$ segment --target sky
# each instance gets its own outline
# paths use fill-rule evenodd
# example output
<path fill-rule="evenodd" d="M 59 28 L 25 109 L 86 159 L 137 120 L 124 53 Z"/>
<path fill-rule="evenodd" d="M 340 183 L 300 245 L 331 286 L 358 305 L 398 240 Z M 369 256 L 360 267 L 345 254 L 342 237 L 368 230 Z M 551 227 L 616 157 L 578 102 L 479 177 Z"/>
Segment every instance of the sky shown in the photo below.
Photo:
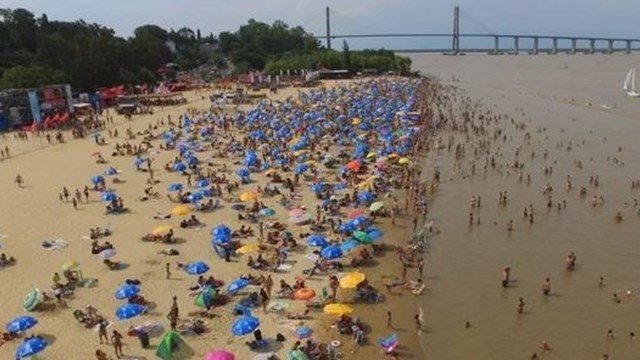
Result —
<path fill-rule="evenodd" d="M 331 25 L 333 34 L 400 33 L 450 33 L 452 28 L 453 5 L 459 4 L 461 9 L 460 29 L 462 33 L 506 33 L 640 38 L 637 25 L 640 12 L 640 0 L 277 0 L 1 0 L 0 7 L 8 8 L 26 8 L 38 16 L 45 12 L 50 20 L 82 20 L 98 23 L 114 29 L 117 35 L 125 37 L 131 36 L 136 27 L 145 24 L 155 24 L 167 29 L 186 26 L 194 29 L 200 29 L 202 34 L 217 34 L 222 31 L 234 31 L 250 18 L 270 23 L 278 19 L 294 26 L 301 25 L 308 31 L 318 35 L 325 35 L 325 6 L 331 7 Z M 355 49 L 365 47 L 382 47 L 394 49 L 450 46 L 450 41 L 420 38 L 406 39 L 380 39 L 348 40 L 350 47 Z M 341 46 L 341 40 L 334 40 L 334 48 Z"/>

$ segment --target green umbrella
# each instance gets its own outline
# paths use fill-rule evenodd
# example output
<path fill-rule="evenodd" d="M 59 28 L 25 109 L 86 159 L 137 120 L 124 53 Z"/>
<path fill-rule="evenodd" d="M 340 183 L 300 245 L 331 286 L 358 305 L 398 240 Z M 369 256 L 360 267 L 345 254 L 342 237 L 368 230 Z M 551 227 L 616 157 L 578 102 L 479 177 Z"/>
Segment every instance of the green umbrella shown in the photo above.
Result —
<path fill-rule="evenodd" d="M 356 231 L 355 233 L 354 231 L 353 237 L 357 239 L 360 243 L 366 244 L 370 244 L 374 242 L 373 241 L 366 232 L 362 231 Z"/>
<path fill-rule="evenodd" d="M 33 311 L 40 303 L 40 294 L 39 290 L 34 288 L 31 292 L 27 294 L 23 302 L 23 307 L 25 311 Z"/>
<path fill-rule="evenodd" d="M 203 308 L 207 308 L 208 306 L 206 305 L 211 305 L 216 296 L 217 292 L 215 288 L 211 287 L 208 287 L 205 289 L 197 295 L 194 301 L 194 304 L 199 307 Z"/>

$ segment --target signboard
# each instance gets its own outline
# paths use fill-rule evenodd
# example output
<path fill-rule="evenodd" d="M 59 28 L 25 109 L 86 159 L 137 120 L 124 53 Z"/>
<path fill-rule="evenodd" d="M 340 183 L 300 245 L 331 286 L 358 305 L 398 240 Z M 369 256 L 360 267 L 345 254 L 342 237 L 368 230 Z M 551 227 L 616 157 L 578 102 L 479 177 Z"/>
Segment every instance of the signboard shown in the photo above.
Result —
<path fill-rule="evenodd" d="M 69 113 L 73 113 L 74 112 L 72 94 L 70 85 L 66 84 L 68 85 L 65 85 L 65 90 L 67 99 L 67 103 L 69 111 Z"/>

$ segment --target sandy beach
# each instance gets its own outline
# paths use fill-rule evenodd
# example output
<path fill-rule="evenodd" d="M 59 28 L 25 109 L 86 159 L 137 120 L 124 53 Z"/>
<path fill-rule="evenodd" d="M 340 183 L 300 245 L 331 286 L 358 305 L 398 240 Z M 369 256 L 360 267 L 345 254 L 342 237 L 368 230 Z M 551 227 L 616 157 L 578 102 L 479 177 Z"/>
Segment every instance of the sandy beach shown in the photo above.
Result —
<path fill-rule="evenodd" d="M 71 139 L 63 144 L 47 145 L 45 139 L 16 140 L 10 133 L 0 143 L 10 147 L 11 157 L 0 162 L 0 183 L 6 184 L 2 193 L 4 211 L 0 217 L 1 251 L 17 259 L 17 263 L 0 269 L 0 280 L 4 286 L 1 317 L 7 321 L 26 312 L 21 308 L 25 297 L 34 287 L 48 292 L 54 273 L 62 273 L 61 265 L 70 261 L 77 262 L 84 278 L 98 280 L 94 285 L 77 288 L 63 306 L 46 303 L 31 314 L 40 321 L 32 333 L 43 337 L 50 345 L 42 354 L 42 359 L 91 359 L 99 348 L 114 357 L 113 346 L 98 343 L 98 332 L 86 328 L 74 318 L 73 311 L 90 305 L 114 324 L 108 328 L 125 334 L 130 327 L 152 321 L 169 330 L 167 316 L 175 294 L 183 319 L 193 318 L 200 309 L 196 307 L 188 289 L 197 278 L 175 268 L 177 262 L 205 261 L 211 268 L 208 274 L 227 283 L 250 271 L 246 264 L 247 255 L 241 255 L 228 264 L 212 251 L 210 230 L 214 225 L 227 224 L 233 229 L 239 229 L 237 214 L 225 200 L 222 208 L 209 213 L 194 213 L 204 225 L 193 230 L 179 227 L 181 217 L 175 216 L 165 220 L 153 219 L 157 212 L 169 213 L 177 205 L 166 200 L 167 185 L 177 182 L 185 183 L 186 178 L 178 173 L 163 171 L 162 166 L 176 157 L 177 151 L 158 151 L 157 144 L 147 156 L 153 158 L 154 177 L 160 182 L 153 187 L 161 196 L 143 202 L 138 200 L 147 186 L 147 173 L 135 171 L 132 156 L 110 156 L 116 142 L 123 143 L 127 127 L 135 133 L 144 130 L 169 116 L 175 121 L 190 108 L 201 110 L 210 108 L 209 94 L 188 93 L 188 105 L 157 109 L 153 115 L 137 116 L 130 122 L 112 113 L 116 125 L 109 125 L 109 131 L 118 130 L 120 138 L 112 138 L 102 131 L 108 145 L 97 146 L 91 138 Z M 344 344 L 338 349 L 348 360 L 381 355 L 376 340 L 396 332 L 401 340 L 399 349 L 406 358 L 421 358 L 420 336 L 414 332 L 413 317 L 419 309 L 419 299 L 406 291 L 396 289 L 389 293 L 385 302 L 377 304 L 355 304 L 353 316 L 362 318 L 371 330 L 367 332 L 367 344 L 352 353 L 351 336 L 339 336 L 330 326 L 335 317 L 314 310 L 308 320 L 289 320 L 282 314 L 255 309 L 254 314 L 260 318 L 262 334 L 269 343 L 268 351 L 277 352 L 282 359 L 295 341 L 292 331 L 302 324 L 314 328 L 314 339 L 326 342 L 338 339 Z M 191 358 L 202 358 L 210 349 L 224 349 L 236 354 L 236 358 L 249 359 L 256 355 L 243 343 L 253 337 L 233 337 L 230 325 L 238 318 L 232 314 L 233 303 L 213 310 L 214 318 L 206 319 L 210 331 L 202 336 L 184 336 Z M 81 201 L 75 210 L 71 203 L 58 199 L 64 185 L 72 192 L 90 185 L 92 176 L 103 173 L 108 166 L 118 169 L 117 178 L 124 181 L 116 184 L 106 175 L 107 187 L 117 192 L 131 212 L 118 215 L 105 215 L 105 205 L 98 192 L 91 191 L 88 202 Z M 276 210 L 276 216 L 268 221 L 285 222 L 301 245 L 291 253 L 286 263 L 291 269 L 273 274 L 277 289 L 280 278 L 294 284 L 297 274 L 313 266 L 313 262 L 302 256 L 310 250 L 298 235 L 302 228 L 287 223 L 287 212 L 278 203 L 278 198 L 261 198 L 265 205 Z M 147 314 L 133 319 L 120 321 L 114 315 L 115 309 L 124 303 L 112 295 L 127 278 L 142 281 L 141 289 L 149 310 Z M 373 261 L 360 269 L 375 288 L 384 293 L 384 284 L 399 277 L 401 269 L 392 250 L 375 255 Z M 112 260 L 126 263 L 120 270 L 110 270 L 90 251 L 89 228 L 108 227 L 113 233 L 98 242 L 110 241 L 118 252 Z M 405 244 L 411 230 L 411 217 L 397 215 L 396 226 L 390 226 L 390 218 L 379 218 L 375 224 L 386 234 L 382 242 L 388 246 Z M 124 354 L 131 359 L 152 359 L 161 336 L 160 332 L 151 336 L 151 348 L 142 349 L 137 338 L 125 336 Z M 140 237 L 162 224 L 171 225 L 180 243 L 173 245 L 140 241 Z M 318 201 L 306 182 L 298 188 L 304 205 L 312 215 Z M 234 178 L 241 156 L 231 159 L 211 158 L 214 169 L 229 165 L 227 176 Z M 327 275 L 321 274 L 306 279 L 307 286 L 318 291 L 328 284 Z M 262 174 L 251 174 L 254 182 L 234 192 L 236 196 L 247 190 L 266 183 L 268 179 Z M 56 250 L 45 250 L 41 246 L 42 241 L 63 239 L 69 246 Z M 11 358 L 19 340 L 0 346 L 0 358 Z M 303 301 L 284 301 L 290 306 L 287 311 L 299 312 L 305 309 Z M 271 98 L 282 100 L 298 93 L 291 87 Z M 392 311 L 397 329 L 386 329 L 386 311 Z M 169 247 L 179 249 L 180 256 L 164 256 L 157 253 Z M 108 164 L 96 164 L 95 152 L 103 154 Z M 349 300 L 350 290 L 339 290 L 338 299 Z M 24 179 L 23 189 L 14 184 L 16 173 Z M 171 280 L 166 279 L 165 263 L 171 263 Z M 274 341 L 277 333 L 283 334 L 287 340 L 283 343 Z M 241 241 L 256 244 L 257 235 Z M 409 278 L 415 278 L 416 269 L 409 269 Z M 332 171 L 322 172 L 329 179 Z M 250 224 L 256 232 L 258 224 Z M 234 131 L 239 141 L 242 135 Z M 343 271 L 356 270 L 348 267 Z"/>

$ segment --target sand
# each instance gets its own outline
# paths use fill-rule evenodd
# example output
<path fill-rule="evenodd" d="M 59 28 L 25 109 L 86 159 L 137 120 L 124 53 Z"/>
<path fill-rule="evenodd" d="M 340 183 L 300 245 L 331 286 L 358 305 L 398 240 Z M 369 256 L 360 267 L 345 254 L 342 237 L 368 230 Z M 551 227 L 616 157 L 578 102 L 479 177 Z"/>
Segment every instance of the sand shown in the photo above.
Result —
<path fill-rule="evenodd" d="M 156 178 L 162 181 L 155 187 L 164 197 L 143 202 L 137 201 L 146 186 L 146 174 L 135 172 L 132 157 L 106 157 L 109 163 L 105 165 L 96 164 L 91 154 L 97 150 L 110 155 L 114 142 L 123 142 L 126 128 L 138 131 L 169 115 L 175 120 L 189 107 L 208 108 L 209 100 L 188 92 L 189 103 L 184 106 L 156 109 L 154 115 L 137 116 L 128 121 L 112 113 L 121 138 L 107 138 L 108 146 L 97 146 L 90 138 L 74 140 L 67 133 L 65 144 L 46 145 L 44 140 L 34 139 L 26 142 L 9 137 L 0 140 L 1 146 L 10 145 L 12 158 L 0 162 L 0 194 L 3 210 L 0 214 L 0 233 L 6 236 L 1 241 L 2 251 L 17 258 L 18 264 L 0 270 L 0 281 L 3 285 L 0 319 L 7 321 L 23 312 L 21 306 L 24 296 L 34 287 L 48 290 L 54 272 L 60 272 L 62 263 L 71 260 L 79 262 L 85 278 L 97 278 L 97 284 L 90 288 L 80 288 L 67 303 L 67 307 L 33 313 L 40 321 L 33 333 L 46 338 L 50 345 L 42 355 L 42 359 L 90 359 L 98 348 L 113 356 L 113 348 L 99 344 L 97 333 L 81 326 L 72 315 L 73 309 L 82 309 L 89 303 L 115 324 L 112 328 L 125 334 L 129 326 L 154 321 L 168 328 L 167 314 L 173 294 L 177 295 L 182 315 L 197 310 L 186 289 L 196 281 L 185 273 L 173 269 L 174 279 L 165 280 L 165 264 L 201 260 L 208 262 L 212 269 L 209 273 L 228 282 L 247 271 L 245 255 L 228 264 L 214 254 L 209 244 L 211 226 L 225 223 L 236 229 L 236 214 L 229 207 L 207 214 L 197 214 L 206 226 L 200 230 L 182 229 L 178 226 L 179 217 L 161 222 L 152 218 L 157 211 L 169 212 L 173 206 L 164 196 L 168 183 L 185 181 L 179 175 L 161 170 L 160 166 L 174 158 L 175 151 L 165 151 L 150 155 L 155 158 Z M 410 296 L 391 295 L 389 301 L 380 305 L 357 305 L 355 315 L 363 317 L 375 330 L 368 337 L 370 344 L 351 356 L 350 345 L 342 348 L 350 360 L 378 355 L 377 338 L 391 334 L 383 326 L 386 309 L 394 311 L 394 323 L 408 325 L 417 309 L 417 301 Z M 93 191 L 89 203 L 80 203 L 76 211 L 70 203 L 59 201 L 58 196 L 64 185 L 72 192 L 90 184 L 91 177 L 104 171 L 108 165 L 123 171 L 117 177 L 127 182 L 122 184 L 106 183 L 122 197 L 132 213 L 105 217 L 103 203 Z M 216 317 L 208 322 L 212 332 L 200 337 L 185 337 L 194 359 L 200 359 L 209 350 L 222 348 L 235 353 L 238 359 L 250 359 L 253 355 L 243 343 L 248 339 L 232 337 L 230 327 L 234 319 L 230 305 L 215 310 Z M 113 296 L 114 290 L 126 279 L 141 279 L 144 298 L 151 301 L 150 314 L 139 318 L 120 322 L 115 320 L 114 311 L 122 303 Z M 127 263 L 126 269 L 110 271 L 90 252 L 90 241 L 84 238 L 90 227 L 110 227 L 114 234 L 105 239 L 115 245 L 118 255 L 113 259 Z M 257 310 L 265 338 L 274 339 L 277 332 L 284 334 L 288 340 L 285 344 L 272 343 L 270 350 L 284 354 L 294 342 L 291 330 L 298 322 L 287 321 L 282 316 Z M 141 236 L 162 223 L 173 225 L 176 236 L 188 240 L 176 246 L 181 252 L 180 256 L 166 257 L 156 254 L 168 245 L 140 242 Z M 380 289 L 391 273 L 399 273 L 392 254 L 375 259 L 381 266 L 365 270 L 374 285 Z M 311 320 L 304 323 L 313 327 L 319 340 L 328 341 L 338 338 L 348 345 L 350 337 L 339 337 L 328 327 L 333 317 L 314 312 Z M 136 338 L 125 337 L 124 353 L 132 358 L 155 359 L 155 347 L 161 339 L 156 336 L 151 339 L 151 350 L 142 350 Z M 276 284 L 281 277 L 292 283 L 295 275 L 313 264 L 298 254 L 293 254 L 294 263 L 291 271 L 274 276 Z M 393 230 L 384 225 L 386 219 L 378 223 L 387 234 L 386 243 L 402 242 L 407 236 L 403 218 Z M 407 353 L 419 354 L 413 326 L 404 326 L 401 330 L 403 347 Z M 69 244 L 68 248 L 52 251 L 42 250 L 40 242 L 53 239 L 65 239 Z M 11 358 L 18 344 L 14 343 L 0 346 L 0 358 Z M 318 290 L 327 284 L 325 277 L 315 276 L 308 284 Z M 312 209 L 315 205 L 314 196 L 303 186 L 305 206 Z M 24 178 L 25 186 L 21 190 L 12 182 L 18 172 Z M 296 89 L 285 89 L 275 97 L 282 99 L 295 95 Z M 276 199 L 266 199 L 265 204 L 279 210 Z M 278 211 L 278 220 L 286 222 L 286 212 Z M 302 305 L 293 301 L 291 310 L 302 310 Z M 255 179 L 261 184 L 265 178 L 256 174 Z M 226 160 L 214 159 L 219 164 Z"/>

